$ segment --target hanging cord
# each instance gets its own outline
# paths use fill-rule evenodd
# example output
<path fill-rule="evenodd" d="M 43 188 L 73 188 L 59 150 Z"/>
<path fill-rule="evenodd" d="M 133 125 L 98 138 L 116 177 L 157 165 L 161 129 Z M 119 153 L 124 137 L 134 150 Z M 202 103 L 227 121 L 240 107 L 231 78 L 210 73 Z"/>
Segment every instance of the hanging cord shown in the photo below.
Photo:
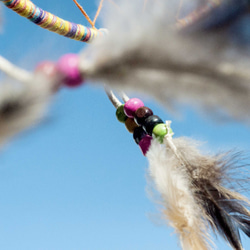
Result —
<path fill-rule="evenodd" d="M 103 2 L 105 0 L 101 0 L 99 4 L 99 6 L 93 21 L 94 27 L 96 22 L 96 21 L 99 15 L 102 8 Z"/>
<path fill-rule="evenodd" d="M 125 93 L 121 91 L 120 94 L 121 97 L 125 104 L 129 99 L 129 98 Z"/>
<path fill-rule="evenodd" d="M 110 101 L 117 110 L 122 104 L 119 100 L 114 94 L 112 90 L 106 86 L 104 87 L 105 89 L 105 91 Z"/>
<path fill-rule="evenodd" d="M 102 8 L 103 2 L 105 0 L 101 0 L 99 4 L 98 9 L 97 8 L 96 14 L 93 21 L 90 18 L 86 12 L 83 8 L 77 1 L 78 0 L 73 0 L 73 1 L 79 9 L 86 19 L 90 24 L 92 27 L 92 28 L 96 30 L 95 24 L 98 17 Z"/>
<path fill-rule="evenodd" d="M 93 29 L 96 29 L 94 24 L 86 12 L 80 4 L 75 0 L 73 0 L 73 1 L 84 16 L 88 22 L 89 22 Z"/>
<path fill-rule="evenodd" d="M 177 13 L 176 18 L 177 19 L 176 26 L 177 30 L 184 30 L 193 26 L 197 26 L 201 25 L 201 28 L 204 21 L 204 28 L 211 28 L 215 25 L 217 28 L 219 23 L 220 24 L 226 23 L 236 17 L 243 13 L 248 11 L 250 5 L 249 1 L 241 0 L 234 0 L 228 1 L 224 0 L 207 0 L 205 4 L 195 10 L 182 19 L 179 19 L 181 9 L 183 0 L 180 0 L 180 2 Z M 214 15 L 216 15 L 216 20 L 215 24 L 211 19 L 211 23 L 209 20 Z"/>
<path fill-rule="evenodd" d="M 166 137 L 167 141 L 168 140 L 172 150 L 177 154 L 177 150 L 173 146 L 171 139 L 173 135 L 172 129 L 170 127 L 171 121 L 166 121 L 166 123 L 163 122 L 160 117 L 154 115 L 152 110 L 145 106 L 141 100 L 137 98 L 129 98 L 124 92 L 120 92 L 120 95 L 124 102 L 124 104 L 121 103 L 111 90 L 106 87 L 105 86 L 105 90 L 109 99 L 113 105 L 116 109 L 116 116 L 119 122 L 124 123 L 128 131 L 133 134 L 133 137 L 135 141 L 139 146 L 143 154 L 146 155 L 150 147 L 152 139 L 155 138 L 161 145 Z"/>

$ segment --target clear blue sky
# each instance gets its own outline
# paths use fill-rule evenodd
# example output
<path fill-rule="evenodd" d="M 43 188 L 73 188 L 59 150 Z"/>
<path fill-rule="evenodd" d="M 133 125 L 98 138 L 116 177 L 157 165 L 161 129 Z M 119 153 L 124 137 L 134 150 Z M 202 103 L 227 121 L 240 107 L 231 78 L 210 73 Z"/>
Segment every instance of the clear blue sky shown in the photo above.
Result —
<path fill-rule="evenodd" d="M 147 250 L 180 249 L 172 229 L 167 227 L 161 220 L 155 204 L 148 197 L 145 189 L 147 185 L 146 181 L 147 161 L 143 156 L 124 126 L 116 121 L 114 108 L 110 104 L 101 87 L 90 83 L 76 90 L 65 89 L 58 93 L 44 122 L 40 125 L 16 138 L 0 153 L 0 249 L 8 250 Z M 65 53 L 81 51 L 86 45 L 43 30 L 9 10 L 1 5 L 4 16 L 3 32 L 0 37 L 0 54 L 17 64 L 27 69 L 33 69 L 35 64 L 42 60 L 55 60 Z M 195 139 L 207 142 L 205 147 L 213 152 L 227 150 L 233 148 L 248 151 L 250 146 L 249 127 L 236 122 L 224 123 L 216 121 L 189 108 L 183 108 L 178 116 L 172 114 L 152 100 L 147 98 L 144 103 L 164 119 L 173 121 L 172 126 L 177 136 L 189 136 Z M 36 0 L 37 5 L 65 19 L 88 25 L 72 1 Z M 80 1 L 91 17 L 95 14 L 96 4 L 90 1 Z M 218 241 L 218 249 L 225 250 L 230 248 L 222 241 Z M 245 249 L 250 249 L 250 241 L 243 237 Z"/>

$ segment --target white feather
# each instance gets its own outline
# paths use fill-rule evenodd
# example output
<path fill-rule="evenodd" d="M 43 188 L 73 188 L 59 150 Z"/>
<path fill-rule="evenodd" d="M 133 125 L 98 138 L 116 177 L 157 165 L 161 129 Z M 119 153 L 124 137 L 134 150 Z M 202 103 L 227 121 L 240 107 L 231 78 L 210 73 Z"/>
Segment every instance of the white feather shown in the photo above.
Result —
<path fill-rule="evenodd" d="M 52 86 L 51 82 L 41 76 L 35 76 L 32 77 L 31 81 L 24 84 L 19 84 L 8 81 L 0 84 L 0 145 L 1 145 L 10 139 L 13 135 L 26 129 L 41 121 L 41 120 L 45 114 L 48 103 L 49 103 L 52 92 Z"/>
<path fill-rule="evenodd" d="M 180 241 L 183 249 L 188 250 L 201 250 L 210 249 L 208 242 L 208 236 L 206 233 L 206 225 L 202 218 L 202 213 L 197 205 L 190 188 L 191 182 L 184 167 L 177 158 L 171 149 L 166 147 L 154 139 L 146 156 L 149 161 L 149 173 L 155 184 L 155 188 L 160 194 L 162 198 L 164 206 L 164 214 L 169 221 L 169 224 L 173 227 L 180 238 Z"/>

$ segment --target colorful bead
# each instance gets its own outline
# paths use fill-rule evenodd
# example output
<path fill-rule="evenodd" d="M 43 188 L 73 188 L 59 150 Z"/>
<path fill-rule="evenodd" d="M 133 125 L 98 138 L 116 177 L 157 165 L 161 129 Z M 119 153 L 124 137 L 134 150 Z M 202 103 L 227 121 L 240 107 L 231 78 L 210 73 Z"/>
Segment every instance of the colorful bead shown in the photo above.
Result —
<path fill-rule="evenodd" d="M 58 70 L 57 72 L 57 67 L 55 63 L 50 61 L 44 61 L 40 63 L 36 66 L 35 72 L 39 72 L 43 73 L 46 77 L 51 78 L 52 78 L 57 75 Z"/>
<path fill-rule="evenodd" d="M 125 122 L 125 125 L 127 129 L 130 133 L 133 133 L 136 127 L 137 127 L 139 126 L 135 123 L 134 119 L 130 118 L 127 118 Z"/>
<path fill-rule="evenodd" d="M 125 104 L 124 107 L 124 111 L 127 116 L 131 118 L 133 118 L 135 115 L 136 110 L 143 106 L 144 106 L 144 104 L 140 99 L 136 98 L 131 98 L 133 99 L 129 99 Z"/>
<path fill-rule="evenodd" d="M 172 131 L 169 127 L 169 130 L 166 125 L 167 124 L 161 123 L 159 124 L 158 124 L 154 127 L 153 131 L 153 135 L 158 139 L 160 143 L 163 143 L 163 140 L 166 134 L 167 135 L 168 133 L 172 133 Z"/>
<path fill-rule="evenodd" d="M 141 127 L 136 127 L 133 133 L 133 137 L 136 143 L 139 144 L 139 143 L 144 136 L 146 136 L 146 134 L 145 130 Z"/>
<path fill-rule="evenodd" d="M 128 118 L 124 112 L 124 105 L 120 105 L 117 109 L 116 112 L 116 116 L 119 122 L 120 121 L 121 123 L 125 123 L 125 122 L 127 119 Z"/>
<path fill-rule="evenodd" d="M 143 106 L 136 110 L 134 118 L 136 123 L 139 125 L 143 125 L 144 122 L 146 118 L 153 115 L 153 111 L 147 107 Z"/>
<path fill-rule="evenodd" d="M 161 118 L 155 115 L 152 115 L 145 119 L 145 121 L 143 125 L 143 129 L 150 135 L 152 135 L 152 132 L 154 128 L 157 124 L 163 123 L 164 122 L 160 119 Z"/>
<path fill-rule="evenodd" d="M 79 63 L 79 59 L 78 55 L 74 54 L 66 54 L 60 58 L 57 64 L 57 68 L 59 73 L 61 74 L 63 78 L 63 82 L 66 86 L 71 87 L 76 87 L 82 84 L 83 82 L 83 78 L 81 75 L 78 67 Z"/>
<path fill-rule="evenodd" d="M 152 137 L 148 135 L 145 136 L 140 140 L 139 145 L 140 148 L 144 156 L 145 156 L 149 149 L 151 144 Z"/>

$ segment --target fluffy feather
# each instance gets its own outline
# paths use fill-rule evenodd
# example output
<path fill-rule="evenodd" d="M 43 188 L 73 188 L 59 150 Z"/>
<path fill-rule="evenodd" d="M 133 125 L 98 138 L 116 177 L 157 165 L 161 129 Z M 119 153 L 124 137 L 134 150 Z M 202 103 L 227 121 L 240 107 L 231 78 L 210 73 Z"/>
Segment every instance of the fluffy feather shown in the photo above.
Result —
<path fill-rule="evenodd" d="M 120 88 L 127 90 L 135 90 L 152 95 L 165 104 L 186 103 L 203 108 L 221 116 L 225 116 L 249 122 L 250 118 L 249 108 L 250 102 L 250 91 L 249 82 L 250 78 L 249 67 L 249 47 L 243 45 L 245 30 L 249 21 L 241 19 L 241 23 L 226 26 L 221 29 L 206 31 L 199 29 L 192 32 L 181 33 L 174 28 L 175 16 L 178 11 L 179 1 L 166 1 L 148 2 L 150 9 L 142 14 L 142 1 L 124 1 L 119 3 L 119 11 L 110 7 L 105 17 L 103 26 L 108 28 L 110 32 L 107 38 L 95 43 L 82 53 L 81 70 L 86 77 L 95 81 L 105 82 L 115 88 Z M 194 8 L 198 1 L 185 1 Z M 240 45 L 234 41 L 236 32 Z M 237 3 L 230 0 L 225 0 L 221 2 Z M 211 19 L 216 18 L 212 14 Z"/>
<path fill-rule="evenodd" d="M 173 154 L 171 150 L 160 145 L 157 141 L 153 141 L 147 156 L 150 166 L 149 171 L 150 175 L 154 181 L 156 188 L 162 196 L 164 207 L 164 214 L 169 221 L 170 224 L 179 235 L 182 248 L 186 250 L 204 250 L 209 248 L 209 245 L 206 240 L 208 236 L 205 229 L 206 225 L 204 221 L 200 219 L 202 216 L 200 208 L 196 204 L 196 202 L 190 188 L 190 179 L 186 172 L 188 171 L 182 165 L 178 164 L 178 159 Z"/>
<path fill-rule="evenodd" d="M 47 105 L 50 99 L 52 91 L 52 88 L 48 79 L 44 80 L 42 76 L 35 76 L 32 78 L 32 82 L 27 82 L 24 84 L 17 84 L 9 82 L 3 83 L 0 84 L 0 145 L 7 141 L 11 137 L 17 133 L 26 129 L 40 121 L 45 113 Z"/>
<path fill-rule="evenodd" d="M 237 160 L 236 156 L 231 156 L 227 154 L 215 157 L 202 155 L 195 145 L 189 139 L 183 138 L 169 140 L 165 138 L 165 145 L 161 145 L 154 141 L 151 146 L 147 156 L 150 166 L 150 175 L 154 181 L 156 188 L 162 196 L 165 208 L 164 213 L 171 224 L 179 235 L 183 249 L 210 249 L 210 239 L 209 232 L 205 229 L 209 225 L 231 244 L 233 249 L 239 250 L 243 249 L 241 243 L 239 230 L 242 230 L 249 238 L 250 234 L 250 222 L 249 201 L 243 196 L 238 193 L 234 189 L 238 182 L 234 174 L 234 178 L 230 174 L 237 164 Z M 245 180 L 249 177 L 245 176 Z M 229 187 L 228 182 L 232 186 Z"/>

